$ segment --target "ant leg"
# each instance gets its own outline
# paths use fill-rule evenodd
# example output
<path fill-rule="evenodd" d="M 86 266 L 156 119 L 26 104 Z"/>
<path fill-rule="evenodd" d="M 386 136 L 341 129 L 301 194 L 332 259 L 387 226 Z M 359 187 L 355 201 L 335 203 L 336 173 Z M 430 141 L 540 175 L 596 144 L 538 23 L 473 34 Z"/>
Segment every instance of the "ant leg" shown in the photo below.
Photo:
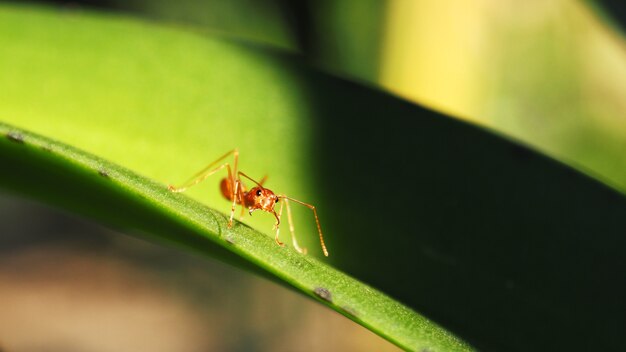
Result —
<path fill-rule="evenodd" d="M 242 221 L 244 220 L 245 216 L 245 206 L 243 204 L 243 198 L 242 196 L 240 197 L 241 203 L 241 210 L 239 220 Z"/>
<path fill-rule="evenodd" d="M 181 186 L 177 187 L 172 185 L 168 185 L 168 190 L 169 190 L 175 193 L 181 193 L 194 186 L 201 182 L 210 176 L 224 168 L 227 168 L 228 174 L 228 179 L 232 179 L 232 174 L 230 166 L 228 163 L 226 163 L 219 166 L 214 169 L 198 174 L 199 176 L 191 179 Z"/>
<path fill-rule="evenodd" d="M 295 229 L 293 223 L 291 212 L 291 209 L 289 204 L 289 200 L 285 198 L 284 203 L 286 204 L 290 233 L 291 233 L 292 241 L 294 247 L 298 252 L 302 254 L 306 254 L 307 253 L 307 249 L 305 248 L 301 248 L 298 244 L 295 234 Z M 282 205 L 281 203 L 281 207 L 282 209 Z"/>
<path fill-rule="evenodd" d="M 245 185 L 238 175 L 238 178 L 240 185 L 238 197 L 239 204 L 241 205 L 241 210 L 239 218 L 240 222 L 244 220 L 245 212 L 245 204 L 243 199 L 244 195 L 247 191 L 247 189 Z"/>
<path fill-rule="evenodd" d="M 240 186 L 240 181 L 238 178 L 235 182 L 233 197 L 233 202 L 232 202 L 230 218 L 228 224 L 228 228 L 231 228 L 233 223 L 233 219 L 237 202 L 238 198 L 238 196 L 239 198 L 241 193 L 239 188 Z M 242 206 L 243 208 L 243 204 L 242 202 Z M 238 199 L 242 200 L 241 198 Z"/>
<path fill-rule="evenodd" d="M 280 247 L 284 246 L 284 243 L 279 240 L 279 236 L 280 226 L 279 228 L 280 223 L 280 219 L 282 215 L 283 205 L 282 201 L 279 210 L 278 215 L 277 215 L 274 213 L 277 219 L 277 221 L 275 225 L 274 226 L 276 231 L 275 236 L 275 241 Z"/>
<path fill-rule="evenodd" d="M 284 195 L 280 195 L 279 198 L 286 200 L 290 200 L 307 207 L 313 211 L 316 223 L 318 230 L 320 241 L 323 252 L 325 256 L 328 256 L 329 254 L 327 250 L 326 246 L 324 242 L 321 227 L 315 206 L 312 205 Z M 289 212 L 289 208 L 288 206 L 288 210 Z"/>
<path fill-rule="evenodd" d="M 211 163 L 193 176 L 181 186 L 177 187 L 170 185 L 168 187 L 169 190 L 175 192 L 183 192 L 187 189 L 191 187 L 196 185 L 204 180 L 208 177 L 220 170 L 226 167 L 228 170 L 228 179 L 232 182 L 234 181 L 233 172 L 231 172 L 230 165 L 226 163 L 213 169 L 210 169 L 224 159 L 233 153 L 234 159 L 234 171 L 237 172 L 238 156 L 238 149 L 233 149 L 235 150 L 230 151 Z"/>

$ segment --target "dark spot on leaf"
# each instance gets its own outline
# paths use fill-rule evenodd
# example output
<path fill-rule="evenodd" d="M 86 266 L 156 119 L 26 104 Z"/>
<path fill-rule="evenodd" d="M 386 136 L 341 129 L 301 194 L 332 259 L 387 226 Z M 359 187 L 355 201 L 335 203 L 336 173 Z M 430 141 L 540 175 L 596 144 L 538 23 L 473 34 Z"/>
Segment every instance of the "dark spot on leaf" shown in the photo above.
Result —
<path fill-rule="evenodd" d="M 101 176 L 107 178 L 110 176 L 108 172 L 104 169 L 103 168 L 99 168 L 98 173 Z"/>
<path fill-rule="evenodd" d="M 12 132 L 7 133 L 6 137 L 11 141 L 18 143 L 24 143 L 24 138 L 22 134 L 18 132 L 10 131 Z"/>
<path fill-rule="evenodd" d="M 332 297 L 331 292 L 327 289 L 322 287 L 318 287 L 313 290 L 315 295 L 328 302 L 331 302 L 332 304 Z"/>

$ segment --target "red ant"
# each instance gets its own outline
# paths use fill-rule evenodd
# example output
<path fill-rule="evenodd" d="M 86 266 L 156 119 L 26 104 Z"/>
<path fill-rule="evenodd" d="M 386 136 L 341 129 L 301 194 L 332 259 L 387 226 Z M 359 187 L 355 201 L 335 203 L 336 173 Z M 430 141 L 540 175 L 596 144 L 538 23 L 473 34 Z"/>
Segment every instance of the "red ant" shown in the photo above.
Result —
<path fill-rule="evenodd" d="M 227 177 L 222 179 L 220 185 L 220 189 L 223 196 L 228 200 L 232 202 L 230 218 L 228 224 L 228 228 L 232 227 L 236 205 L 241 205 L 241 217 L 243 217 L 244 208 L 248 208 L 250 216 L 254 210 L 261 210 L 273 214 L 276 219 L 275 230 L 276 228 L 275 241 L 279 246 L 284 246 L 284 243 L 279 240 L 279 231 L 280 219 L 282 214 L 283 204 L 286 204 L 288 220 L 293 244 L 294 248 L 302 254 L 306 254 L 306 248 L 301 248 L 296 241 L 289 200 L 305 206 L 313 210 L 319 234 L 320 241 L 323 252 L 325 256 L 329 255 L 325 245 L 319 220 L 315 206 L 284 195 L 277 195 L 269 189 L 262 186 L 266 179 L 264 176 L 259 183 L 242 172 L 238 170 L 238 162 L 239 152 L 237 148 L 220 157 L 193 176 L 179 188 L 169 184 L 168 189 L 173 192 L 183 192 L 187 189 L 201 182 L 213 174 L 222 169 L 226 168 L 228 173 Z M 247 190 L 240 177 L 244 177 L 258 185 L 248 190 Z M 214 168 L 213 167 L 232 154 L 234 160 L 232 169 L 228 162 Z M 278 213 L 274 210 L 275 205 L 280 200 L 284 200 L 281 204 Z"/>

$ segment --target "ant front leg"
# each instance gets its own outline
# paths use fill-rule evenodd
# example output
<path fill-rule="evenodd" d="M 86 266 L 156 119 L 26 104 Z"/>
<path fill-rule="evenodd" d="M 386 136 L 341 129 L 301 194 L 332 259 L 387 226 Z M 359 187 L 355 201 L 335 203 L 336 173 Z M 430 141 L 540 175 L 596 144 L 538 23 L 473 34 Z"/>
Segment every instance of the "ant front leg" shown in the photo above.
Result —
<path fill-rule="evenodd" d="M 295 238 L 295 233 L 293 229 L 293 222 L 290 215 L 290 209 L 288 201 L 293 201 L 297 203 L 307 207 L 313 211 L 314 216 L 318 231 L 319 235 L 320 242 L 324 255 L 328 257 L 329 254 L 324 241 L 321 227 L 316 209 L 316 207 L 312 205 L 298 200 L 284 195 L 280 195 L 279 198 L 284 200 L 287 202 L 288 216 L 289 221 L 293 239 L 294 247 L 300 251 L 299 247 L 297 246 L 297 242 Z M 306 248 L 301 250 L 306 251 Z"/>
<path fill-rule="evenodd" d="M 287 205 L 287 214 L 290 232 L 294 248 L 301 254 L 307 254 L 307 249 L 299 246 L 296 239 L 295 234 L 295 229 L 293 223 L 289 202 L 287 198 L 283 198 L 283 202 L 281 203 L 277 217 L 277 222 L 275 225 L 276 230 L 275 241 L 279 246 L 284 246 L 284 243 L 279 240 L 279 229 L 280 219 L 282 215 L 283 205 Z"/>
<path fill-rule="evenodd" d="M 305 248 L 301 248 L 298 244 L 295 234 L 295 227 L 294 227 L 292 218 L 290 205 L 289 203 L 289 199 L 285 198 L 284 199 L 284 203 L 285 203 L 287 207 L 287 211 L 289 227 L 292 240 L 292 243 L 294 247 L 299 253 L 303 254 L 307 254 L 307 249 Z"/>
<path fill-rule="evenodd" d="M 243 221 L 244 220 L 245 212 L 245 208 L 246 208 L 244 200 L 244 195 L 247 191 L 247 188 L 243 182 L 240 178 L 239 173 L 237 176 L 240 184 L 238 198 L 239 196 L 238 201 L 241 206 L 240 216 L 239 217 L 239 221 Z"/>
<path fill-rule="evenodd" d="M 284 246 L 284 243 L 279 240 L 279 236 L 280 226 L 279 228 L 280 223 L 280 219 L 282 215 L 283 206 L 283 202 L 281 202 L 281 203 L 278 214 L 274 213 L 277 220 L 276 224 L 274 226 L 276 231 L 275 234 L 275 241 L 280 247 Z"/>
<path fill-rule="evenodd" d="M 241 182 L 238 178 L 237 180 L 236 178 L 232 197 L 232 202 L 230 218 L 228 224 L 228 228 L 232 227 L 235 210 L 235 209 L 238 202 L 238 199 L 241 204 L 243 209 L 243 202 L 242 193 L 240 187 Z"/>

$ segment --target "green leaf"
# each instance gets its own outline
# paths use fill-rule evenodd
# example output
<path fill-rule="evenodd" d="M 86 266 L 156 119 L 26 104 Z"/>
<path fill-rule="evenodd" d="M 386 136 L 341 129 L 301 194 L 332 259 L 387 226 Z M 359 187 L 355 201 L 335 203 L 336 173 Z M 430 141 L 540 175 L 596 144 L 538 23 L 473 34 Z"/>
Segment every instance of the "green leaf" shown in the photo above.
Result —
<path fill-rule="evenodd" d="M 231 229 L 227 228 L 227 218 L 221 213 L 181 195 L 170 193 L 164 185 L 139 176 L 128 170 L 68 146 L 0 123 L 0 134 L 5 136 L 0 142 L 0 160 L 10 168 L 0 176 L 3 185 L 53 202 L 87 215 L 127 228 L 135 228 L 161 240 L 166 240 L 218 258 L 285 283 L 316 299 L 402 347 L 413 350 L 469 350 L 468 346 L 422 316 L 375 290 L 309 256 L 303 256 L 294 251 L 279 247 L 265 235 L 239 222 Z"/>
<path fill-rule="evenodd" d="M 285 189 L 305 188 L 307 178 L 295 166 L 308 141 L 305 101 L 296 76 L 303 68 L 296 68 L 290 60 L 216 39 L 210 39 L 123 19 L 72 12 L 57 12 L 3 6 L 0 12 L 1 66 L 12 68 L 0 80 L 0 85 L 12 88 L 1 92 L 0 116 L 15 126 L 0 124 L 0 159 L 6 167 L 0 177 L 3 185 L 121 227 L 143 232 L 147 236 L 180 244 L 259 273 L 297 289 L 367 327 L 401 347 L 410 350 L 469 350 L 468 345 L 404 305 L 308 256 L 277 246 L 272 239 L 242 224 L 227 229 L 224 215 L 184 195 L 168 192 L 164 180 L 182 180 L 226 150 L 236 145 L 249 154 L 242 156 L 242 167 L 251 175 L 261 174 L 254 167 L 267 166 L 281 172 L 270 181 L 283 180 Z M 66 143 L 38 136 L 28 131 L 36 131 Z M 213 198 L 198 194 L 197 198 L 212 202 Z M 98 158 L 79 149 L 97 153 Z M 227 208 L 227 202 L 216 202 Z"/>
<path fill-rule="evenodd" d="M 269 172 L 268 188 L 317 205 L 334 266 L 434 319 L 477 347 L 496 350 L 581 349 L 619 350 L 625 341 L 621 329 L 625 324 L 622 280 L 626 201 L 618 193 L 514 142 L 374 90 L 309 69 L 294 58 L 247 45 L 110 16 L 2 7 L 0 11 L 0 67 L 7 68 L 0 79 L 0 104 L 0 119 L 16 127 L 5 127 L 0 146 L 2 184 L 121 226 L 137 229 L 157 238 L 177 242 L 255 271 L 296 288 L 374 330 L 407 350 L 448 350 L 469 348 L 413 311 L 307 256 L 303 257 L 241 224 L 226 230 L 224 215 L 200 204 L 228 211 L 229 205 L 217 192 L 218 175 L 183 195 L 167 193 L 165 183 L 178 183 L 235 146 L 241 149 L 240 169 L 257 179 Z M 312 255 L 320 255 L 314 222 L 307 208 L 296 214 L 296 228 Z M 272 216 L 256 216 L 245 222 L 270 232 Z M 47 136 L 41 139 L 24 130 Z"/>

